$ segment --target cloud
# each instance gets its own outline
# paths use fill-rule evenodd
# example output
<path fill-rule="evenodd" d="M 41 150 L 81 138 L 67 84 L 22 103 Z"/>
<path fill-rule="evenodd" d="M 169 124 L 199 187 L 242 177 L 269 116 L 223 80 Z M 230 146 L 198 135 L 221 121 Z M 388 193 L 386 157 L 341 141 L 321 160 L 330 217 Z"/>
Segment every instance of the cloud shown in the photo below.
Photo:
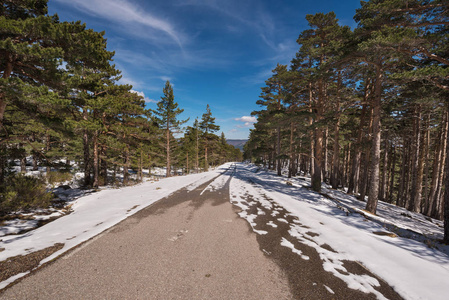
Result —
<path fill-rule="evenodd" d="M 252 116 L 242 116 L 244 117 L 236 118 L 233 120 L 244 122 L 255 123 L 257 122 L 257 118 Z"/>
<path fill-rule="evenodd" d="M 182 48 L 182 37 L 175 29 L 173 25 L 167 21 L 156 17 L 150 14 L 131 2 L 124 0 L 73 0 L 69 1 L 63 0 L 55 0 L 58 2 L 71 5 L 91 15 L 97 16 L 128 27 L 130 25 L 140 25 L 153 30 L 156 31 L 162 32 L 167 35 Z"/>
<path fill-rule="evenodd" d="M 254 125 L 252 124 L 257 122 L 257 118 L 256 117 L 248 116 L 241 116 L 243 117 L 233 119 L 236 121 L 243 122 L 244 124 L 243 126 L 241 125 L 236 126 L 239 128 L 248 127 Z"/>
<path fill-rule="evenodd" d="M 167 76 L 161 76 L 159 77 L 162 81 L 167 82 L 165 81 L 170 81 L 173 79 Z"/>
<path fill-rule="evenodd" d="M 271 66 L 269 67 L 261 70 L 252 74 L 238 78 L 235 79 L 235 82 L 240 85 L 245 85 L 243 86 L 252 85 L 262 86 L 266 83 L 264 82 L 269 79 L 273 74 L 272 69 L 276 68 L 274 67 L 276 66 Z"/>
<path fill-rule="evenodd" d="M 147 103 L 157 103 L 157 101 L 149 98 L 145 96 L 144 92 L 137 91 L 133 90 L 131 90 L 131 92 L 136 94 L 144 98 L 146 104 Z"/>
<path fill-rule="evenodd" d="M 117 48 L 114 59 L 122 64 L 130 64 L 136 69 L 147 69 L 149 68 L 162 74 L 156 76 L 160 79 L 164 81 L 173 79 L 173 73 L 180 70 L 193 69 L 197 70 L 199 68 L 206 69 L 227 68 L 231 68 L 232 64 L 232 60 L 228 57 L 230 56 L 223 51 L 211 49 L 202 49 L 185 51 L 180 54 L 179 51 L 173 50 L 168 50 L 161 52 L 142 53 L 122 48 Z"/>

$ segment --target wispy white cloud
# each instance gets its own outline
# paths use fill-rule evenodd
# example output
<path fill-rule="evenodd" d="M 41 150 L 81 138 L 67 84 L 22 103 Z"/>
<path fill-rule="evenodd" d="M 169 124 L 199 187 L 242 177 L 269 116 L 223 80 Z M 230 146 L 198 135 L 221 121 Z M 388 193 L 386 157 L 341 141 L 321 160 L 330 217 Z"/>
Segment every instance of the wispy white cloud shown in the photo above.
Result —
<path fill-rule="evenodd" d="M 235 81 L 236 84 L 241 85 L 254 85 L 263 86 L 266 80 L 270 78 L 273 74 L 271 70 L 275 68 L 275 66 L 271 66 L 271 67 L 265 69 L 261 69 L 261 70 L 252 74 L 244 76 Z"/>
<path fill-rule="evenodd" d="M 131 92 L 136 94 L 142 97 L 143 99 L 144 97 L 145 103 L 157 103 L 157 101 L 153 99 L 151 99 L 145 96 L 144 92 L 133 90 L 131 90 Z"/>
<path fill-rule="evenodd" d="M 175 50 L 168 50 L 161 52 L 152 52 L 144 53 L 118 48 L 114 59 L 119 62 L 125 63 L 131 65 L 135 68 L 144 68 L 152 71 L 156 71 L 164 75 L 158 75 L 158 78 L 164 81 L 173 79 L 171 75 L 180 70 L 186 69 L 199 68 L 206 69 L 227 68 L 232 66 L 232 61 L 229 57 L 229 54 L 223 53 L 222 51 L 213 49 L 202 49 L 185 51 L 181 53 Z"/>
<path fill-rule="evenodd" d="M 134 24 L 140 25 L 152 30 L 163 32 L 168 36 L 182 48 L 182 41 L 183 39 L 180 33 L 176 31 L 173 25 L 166 20 L 160 19 L 145 11 L 142 8 L 131 2 L 126 0 L 73 0 L 69 1 L 63 0 L 54 0 L 67 5 L 71 5 L 88 14 L 103 18 L 115 23 L 119 23 L 127 27 Z"/>
<path fill-rule="evenodd" d="M 241 116 L 243 117 L 233 119 L 236 121 L 242 122 L 245 124 L 241 125 L 237 125 L 236 127 L 241 128 L 245 127 L 249 127 L 253 125 L 253 123 L 256 123 L 257 121 L 256 117 L 248 116 Z"/>
<path fill-rule="evenodd" d="M 160 76 L 159 78 L 163 81 L 165 82 L 168 81 L 172 81 L 172 78 L 168 76 Z"/>
<path fill-rule="evenodd" d="M 257 122 L 257 118 L 252 116 L 243 116 L 239 118 L 235 118 L 234 120 L 244 122 L 251 123 L 255 123 Z"/>
<path fill-rule="evenodd" d="M 204 7 L 216 11 L 229 18 L 242 24 L 248 29 L 255 31 L 260 35 L 271 34 L 276 27 L 270 13 L 266 11 L 258 1 L 250 1 L 230 0 L 226 1 L 216 0 L 181 0 L 177 2 L 179 5 L 198 6 Z M 241 25 L 237 27 L 233 25 L 228 25 L 227 28 L 232 32 L 234 32 L 236 28 L 242 29 Z"/>

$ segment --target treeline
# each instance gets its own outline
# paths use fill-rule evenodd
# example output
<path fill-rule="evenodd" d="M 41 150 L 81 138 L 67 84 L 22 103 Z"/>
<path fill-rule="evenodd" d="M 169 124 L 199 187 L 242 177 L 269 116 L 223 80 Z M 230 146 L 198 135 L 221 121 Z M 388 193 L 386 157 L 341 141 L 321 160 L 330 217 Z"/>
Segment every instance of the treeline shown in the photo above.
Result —
<path fill-rule="evenodd" d="M 5 188 L 16 179 L 11 164 L 15 161 L 20 161 L 21 172 L 25 173 L 27 157 L 32 157 L 33 171 L 44 165 L 47 169 L 47 176 L 52 170 L 69 171 L 75 161 L 84 174 L 84 185 L 94 187 L 107 184 L 116 179 L 116 172 L 123 172 L 123 183 L 127 184 L 130 178 L 128 169 L 137 171 L 138 178 L 142 180 L 142 169 L 167 165 L 167 177 L 172 174 L 171 170 L 183 169 L 185 173 L 207 169 L 209 165 L 216 165 L 225 161 L 241 159 L 239 150 L 226 144 L 225 137 L 213 134 L 220 129 L 214 122 L 209 107 L 201 120 L 195 122 L 194 127 L 188 127 L 184 138 L 177 116 L 181 111 L 174 100 L 172 87 L 168 81 L 163 90 L 164 95 L 155 110 L 147 109 L 143 98 L 132 91 L 131 86 L 119 84 L 120 72 L 112 63 L 114 52 L 108 51 L 104 32 L 96 32 L 79 22 L 61 22 L 56 15 L 50 16 L 47 11 L 47 0 L 27 1 L 4 0 L 0 8 L 0 202 L 5 201 Z"/>
<path fill-rule="evenodd" d="M 445 242 L 449 242 L 449 166 L 448 162 L 449 64 L 449 17 L 448 0 L 423 0 L 405 1 L 373 0 L 363 1 L 354 18 L 358 26 L 353 30 L 346 26 L 340 26 L 334 13 L 307 15 L 310 28 L 300 33 L 298 40 L 299 50 L 289 66 L 277 65 L 262 91 L 258 104 L 263 108 L 253 113 L 258 120 L 245 148 L 245 156 L 276 170 L 279 175 L 284 168 L 288 168 L 289 176 L 299 174 L 311 174 L 313 190 L 320 192 L 322 181 L 331 184 L 333 188 L 347 188 L 348 193 L 355 194 L 363 201 L 367 198 L 366 210 L 375 213 L 378 199 L 439 219 L 445 219 Z"/>

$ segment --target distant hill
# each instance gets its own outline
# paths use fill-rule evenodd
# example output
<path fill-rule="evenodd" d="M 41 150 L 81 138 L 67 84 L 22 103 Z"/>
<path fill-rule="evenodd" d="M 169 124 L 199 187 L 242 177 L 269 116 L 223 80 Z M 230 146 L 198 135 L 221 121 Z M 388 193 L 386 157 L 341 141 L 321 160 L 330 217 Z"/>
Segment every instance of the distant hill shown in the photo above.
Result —
<path fill-rule="evenodd" d="M 243 147 L 246 143 L 249 140 L 245 139 L 227 139 L 227 143 L 243 151 Z"/>

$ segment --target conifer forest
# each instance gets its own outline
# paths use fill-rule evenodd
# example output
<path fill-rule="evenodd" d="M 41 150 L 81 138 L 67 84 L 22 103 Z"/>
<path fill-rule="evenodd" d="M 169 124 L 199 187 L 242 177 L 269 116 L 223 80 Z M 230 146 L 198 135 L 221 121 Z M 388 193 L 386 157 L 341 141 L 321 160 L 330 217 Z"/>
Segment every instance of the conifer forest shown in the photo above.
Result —
<path fill-rule="evenodd" d="M 356 28 L 340 26 L 334 13 L 320 13 L 305 16 L 310 28 L 301 32 L 297 40 L 298 50 L 290 65 L 277 65 L 263 88 L 258 104 L 261 110 L 252 112 L 258 120 L 245 147 L 245 157 L 276 171 L 280 175 L 283 170 L 288 170 L 288 176 L 299 174 L 310 174 L 312 181 L 311 189 L 319 193 L 323 181 L 335 188 L 346 188 L 347 193 L 357 195 L 361 201 L 366 201 L 366 211 L 376 213 L 378 199 L 430 217 L 445 220 L 445 243 L 449 242 L 449 165 L 448 161 L 449 143 L 448 117 L 449 113 L 449 42 L 449 2 L 445 0 L 372 0 L 362 2 L 355 14 Z"/>
<path fill-rule="evenodd" d="M 362 1 L 354 16 L 355 28 L 339 25 L 338 16 L 332 12 L 307 15 L 308 29 L 298 33 L 298 50 L 290 65 L 277 64 L 267 80 L 257 103 L 260 109 L 251 114 L 257 118 L 244 149 L 244 158 L 273 170 L 279 175 L 288 169 L 288 176 L 311 175 L 311 190 L 319 192 L 323 182 L 356 195 L 362 201 L 366 201 L 366 211 L 375 214 L 378 200 L 385 201 L 445 222 L 445 243 L 449 242 L 449 26 L 449 0 L 371 0 Z M 1 0 L 0 15 L 0 216 L 13 210 L 39 207 L 49 202 L 44 189 L 53 176 L 65 177 L 76 172 L 84 173 L 82 186 L 95 188 L 116 183 L 118 177 L 125 186 L 131 182 L 130 171 L 136 174 L 137 181 L 142 181 L 145 168 L 164 167 L 168 176 L 208 170 L 210 166 L 243 159 L 239 150 L 227 144 L 224 134 L 217 135 L 220 129 L 208 104 L 202 117 L 195 119 L 192 126 L 182 127 L 189 120 L 182 118 L 183 109 L 178 104 L 173 85 L 168 81 L 160 88 L 163 94 L 155 109 L 148 109 L 143 97 L 132 91 L 132 86 L 119 83 L 122 74 L 113 63 L 114 52 L 107 48 L 105 33 L 89 29 L 82 21 L 62 22 L 57 15 L 48 15 L 47 0 Z M 33 170 L 46 168 L 45 179 L 26 176 L 27 165 L 31 162 Z M 13 168 L 18 161 L 20 172 Z"/>
<path fill-rule="evenodd" d="M 117 177 L 124 186 L 130 184 L 130 171 L 137 175 L 137 181 L 142 181 L 143 169 L 150 170 L 155 167 L 166 167 L 168 176 L 206 170 L 211 166 L 241 159 L 241 151 L 227 144 L 224 134 L 220 136 L 215 134 L 219 129 L 208 105 L 204 115 L 195 121 L 193 126 L 181 127 L 188 120 L 181 120 L 179 115 L 183 110 L 176 101 L 173 87 L 169 81 L 160 89 L 163 94 L 155 110 L 146 108 L 144 98 L 132 91 L 132 86 L 118 83 L 122 74 L 113 63 L 114 52 L 108 50 L 104 32 L 95 32 L 80 21 L 61 22 L 57 15 L 48 15 L 47 0 L 1 0 L 0 12 L 0 216 L 15 210 L 47 206 L 50 199 L 44 188 L 54 177 L 63 178 L 77 172 L 84 172 L 82 186 L 94 188 L 104 185 L 117 184 Z M 31 162 L 33 170 L 45 169 L 45 178 L 26 176 L 27 167 Z M 13 166 L 20 165 L 20 172 L 15 172 Z"/>

